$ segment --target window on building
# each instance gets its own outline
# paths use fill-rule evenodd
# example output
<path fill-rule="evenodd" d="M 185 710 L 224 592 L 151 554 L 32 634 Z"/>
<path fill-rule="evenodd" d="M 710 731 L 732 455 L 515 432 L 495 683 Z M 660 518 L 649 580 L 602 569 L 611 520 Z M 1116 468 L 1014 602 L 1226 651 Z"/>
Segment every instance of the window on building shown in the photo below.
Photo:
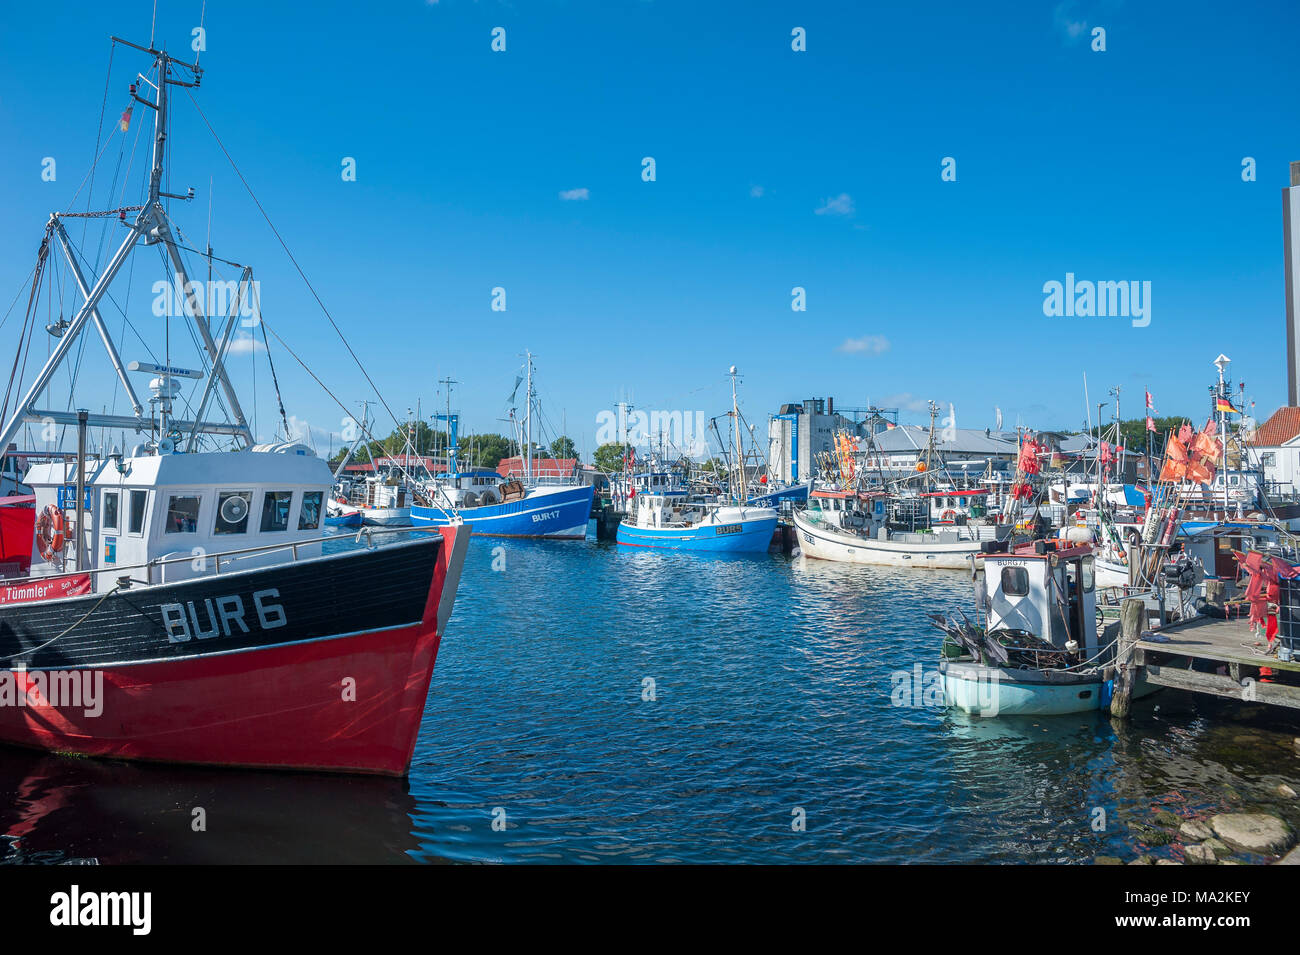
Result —
<path fill-rule="evenodd" d="M 1261 454 L 1261 466 L 1264 468 L 1271 468 L 1276 466 L 1276 457 L 1275 452 L 1265 452 Z"/>
<path fill-rule="evenodd" d="M 248 515 L 251 508 L 251 492 L 221 492 L 218 496 L 217 514 L 213 534 L 242 534 L 247 532 Z"/>
<path fill-rule="evenodd" d="M 1010 596 L 1024 596 L 1028 594 L 1029 588 L 1028 573 L 1025 567 L 1010 566 L 1002 568 L 1000 584 L 1003 594 Z"/>
<path fill-rule="evenodd" d="M 106 491 L 103 495 L 103 510 L 101 522 L 101 529 L 108 531 L 119 531 L 119 493 L 115 491 L 110 492 Z"/>
<path fill-rule="evenodd" d="M 172 495 L 169 500 L 165 523 L 165 533 L 169 534 L 178 533 L 193 533 L 197 531 L 201 497 L 194 495 Z"/>
<path fill-rule="evenodd" d="M 288 528 L 289 516 L 292 500 L 292 491 L 277 492 L 269 491 L 263 495 L 263 504 L 260 525 L 260 531 L 264 533 L 284 531 Z"/>
<path fill-rule="evenodd" d="M 303 496 L 298 525 L 299 530 L 319 529 L 320 525 L 323 492 L 306 492 Z"/>
<path fill-rule="evenodd" d="M 143 534 L 145 520 L 148 492 L 143 490 L 130 490 L 129 534 Z"/>

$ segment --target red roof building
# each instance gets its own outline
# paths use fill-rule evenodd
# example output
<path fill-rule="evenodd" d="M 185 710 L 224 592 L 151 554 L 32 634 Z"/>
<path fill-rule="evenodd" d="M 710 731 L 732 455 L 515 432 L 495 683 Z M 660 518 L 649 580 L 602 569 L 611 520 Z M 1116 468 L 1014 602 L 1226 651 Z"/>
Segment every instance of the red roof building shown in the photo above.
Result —
<path fill-rule="evenodd" d="M 534 457 L 532 464 L 532 473 L 535 478 L 571 478 L 580 470 L 577 459 L 568 458 L 560 459 Z M 521 477 L 525 474 L 525 460 L 521 457 L 502 458 L 496 469 L 501 476 L 506 478 Z"/>

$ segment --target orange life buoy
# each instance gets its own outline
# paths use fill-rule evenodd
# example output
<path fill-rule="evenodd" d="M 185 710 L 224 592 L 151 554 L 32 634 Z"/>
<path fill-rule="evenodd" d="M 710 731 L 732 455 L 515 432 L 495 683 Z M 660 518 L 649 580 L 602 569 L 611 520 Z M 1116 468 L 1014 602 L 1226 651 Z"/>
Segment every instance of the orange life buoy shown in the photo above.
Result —
<path fill-rule="evenodd" d="M 949 509 L 943 512 L 941 516 L 941 520 L 949 522 L 956 520 L 956 511 Z"/>
<path fill-rule="evenodd" d="M 53 504 L 49 504 L 40 513 L 36 522 L 36 544 L 41 557 L 48 562 L 53 560 L 55 554 L 62 554 L 65 542 L 65 520 L 62 510 Z"/>

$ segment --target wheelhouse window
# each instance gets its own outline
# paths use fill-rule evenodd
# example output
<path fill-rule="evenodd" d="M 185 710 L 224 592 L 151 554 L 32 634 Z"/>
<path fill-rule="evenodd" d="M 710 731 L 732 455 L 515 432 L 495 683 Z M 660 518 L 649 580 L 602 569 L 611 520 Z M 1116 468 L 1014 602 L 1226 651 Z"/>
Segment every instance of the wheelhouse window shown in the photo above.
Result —
<path fill-rule="evenodd" d="M 289 516 L 293 495 L 291 491 L 276 492 L 268 490 L 263 497 L 263 504 L 260 525 L 260 531 L 264 533 L 284 531 L 288 528 Z"/>
<path fill-rule="evenodd" d="M 215 535 L 247 533 L 248 515 L 251 509 L 251 492 L 228 492 L 219 492 L 218 498 L 217 513 L 214 529 Z"/>
<path fill-rule="evenodd" d="M 1029 581 L 1027 568 L 1014 566 L 1002 567 L 1000 582 L 1002 592 L 1008 596 L 1026 596 L 1029 591 Z"/>
<path fill-rule="evenodd" d="M 169 534 L 182 533 L 193 533 L 197 531 L 201 498 L 196 495 L 172 495 L 169 500 L 165 523 L 165 533 Z"/>
<path fill-rule="evenodd" d="M 323 492 L 304 492 L 298 523 L 299 530 L 313 530 L 319 528 L 322 502 L 323 498 Z"/>
<path fill-rule="evenodd" d="M 120 496 L 118 491 L 105 491 L 103 495 L 103 503 L 101 523 L 101 529 L 107 531 L 119 531 L 119 510 Z"/>
<path fill-rule="evenodd" d="M 131 490 L 129 494 L 129 533 L 138 535 L 143 533 L 148 495 L 148 491 L 140 490 Z"/>
<path fill-rule="evenodd" d="M 1087 557 L 1082 560 L 1082 588 L 1085 593 L 1090 592 L 1094 589 L 1095 583 L 1094 562 L 1092 557 Z"/>

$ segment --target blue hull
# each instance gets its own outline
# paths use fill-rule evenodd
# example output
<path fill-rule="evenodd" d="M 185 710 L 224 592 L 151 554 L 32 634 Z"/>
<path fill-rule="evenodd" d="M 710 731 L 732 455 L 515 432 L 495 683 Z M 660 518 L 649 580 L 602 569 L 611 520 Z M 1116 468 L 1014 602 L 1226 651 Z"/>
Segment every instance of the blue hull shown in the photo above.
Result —
<path fill-rule="evenodd" d="M 618 526 L 616 540 L 619 545 L 708 552 L 755 553 L 767 553 L 777 524 L 777 517 L 754 519 L 730 524 L 718 525 L 707 524 L 689 528 L 659 528 L 637 527 L 622 523 Z"/>
<path fill-rule="evenodd" d="M 362 526 L 362 514 L 358 512 L 356 513 L 338 517 L 326 517 L 324 520 L 325 525 L 331 527 L 358 527 Z"/>
<path fill-rule="evenodd" d="M 810 487 L 809 483 L 805 483 L 751 498 L 747 503 L 752 506 L 780 508 L 781 504 L 788 501 L 794 504 L 805 503 L 808 498 Z"/>
<path fill-rule="evenodd" d="M 585 539 L 595 490 L 592 486 L 534 488 L 524 499 L 507 503 L 466 508 L 458 511 L 465 523 L 472 526 L 472 536 L 526 538 Z M 410 509 L 412 526 L 445 526 L 453 522 L 449 513 L 437 508 L 414 506 Z"/>

